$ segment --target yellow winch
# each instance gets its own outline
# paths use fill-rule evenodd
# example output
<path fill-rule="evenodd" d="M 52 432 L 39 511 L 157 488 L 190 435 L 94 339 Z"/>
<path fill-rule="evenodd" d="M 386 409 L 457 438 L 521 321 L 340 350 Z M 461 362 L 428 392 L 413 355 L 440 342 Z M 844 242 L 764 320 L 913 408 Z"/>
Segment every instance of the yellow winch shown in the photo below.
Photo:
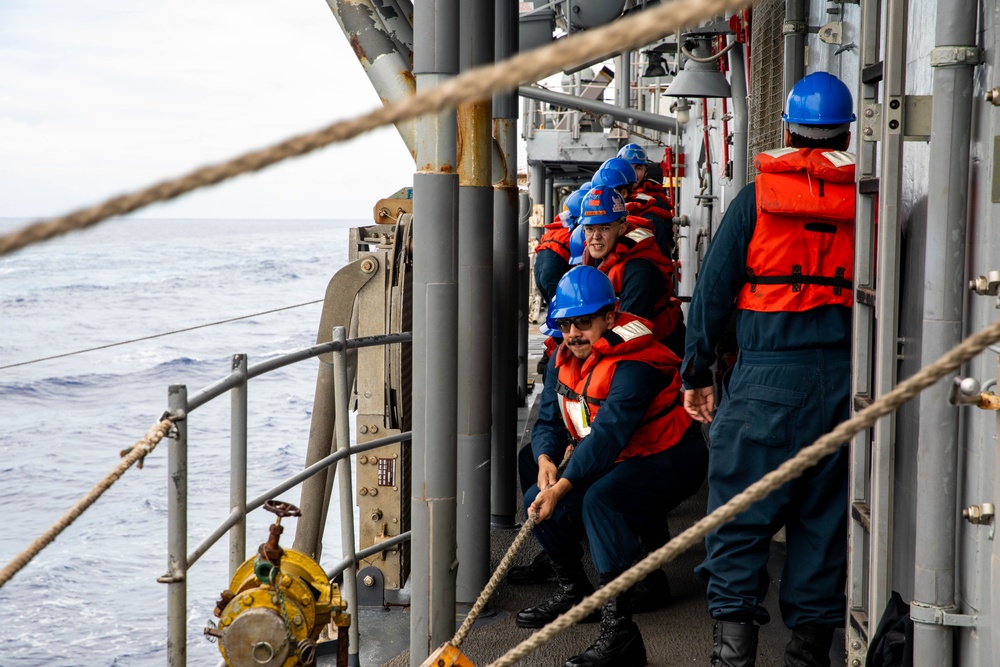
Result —
<path fill-rule="evenodd" d="M 346 646 L 350 617 L 337 585 L 329 580 L 323 570 L 314 560 L 299 552 L 281 548 L 278 541 L 283 530 L 280 524 L 282 518 L 302 515 L 296 506 L 278 501 L 268 501 L 263 507 L 277 516 L 275 523 L 271 525 L 268 541 L 260 545 L 257 555 L 244 562 L 237 570 L 227 590 L 223 591 L 214 613 L 220 619 L 218 625 L 211 624 L 205 631 L 206 637 L 217 638 L 222 656 L 230 667 L 291 667 L 313 665 L 316 657 L 316 643 L 324 627 L 332 621 L 338 630 L 338 643 Z"/>

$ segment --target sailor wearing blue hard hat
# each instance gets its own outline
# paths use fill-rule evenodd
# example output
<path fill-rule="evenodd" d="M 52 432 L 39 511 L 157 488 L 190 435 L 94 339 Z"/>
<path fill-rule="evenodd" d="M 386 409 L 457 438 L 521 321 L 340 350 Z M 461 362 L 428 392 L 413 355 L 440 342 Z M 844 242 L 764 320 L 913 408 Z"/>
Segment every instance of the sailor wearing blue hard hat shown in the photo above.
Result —
<path fill-rule="evenodd" d="M 855 187 L 854 156 L 847 152 L 854 115 L 852 95 L 845 84 L 831 74 L 816 71 L 794 84 L 781 117 L 787 124 L 784 148 L 763 152 L 754 159 L 760 175 L 738 193 L 728 208 L 704 258 L 688 314 L 688 329 L 682 370 L 685 408 L 697 420 L 711 424 L 708 511 L 714 510 L 849 416 L 852 323 Z M 827 667 L 834 628 L 845 626 L 848 487 L 846 446 L 805 474 L 706 536 L 706 558 L 696 571 L 706 580 L 709 613 L 715 621 L 712 664 L 733 667 L 754 665 L 759 625 L 770 619 L 762 604 L 770 577 L 766 569 L 772 534 L 785 524 L 787 557 L 778 597 L 783 620 L 792 631 L 783 662 L 798 667 Z M 716 389 L 713 368 L 721 341 L 734 314 L 738 357 L 725 376 L 725 400 L 714 415 Z"/>
<path fill-rule="evenodd" d="M 519 627 L 536 628 L 546 625 L 594 591 L 582 564 L 582 538 L 586 536 L 601 585 L 607 584 L 631 566 L 640 550 L 636 527 L 658 520 L 701 487 L 708 456 L 699 430 L 679 403 L 680 379 L 675 355 L 654 340 L 649 321 L 616 309 L 619 301 L 608 278 L 594 267 L 582 266 L 571 269 L 559 282 L 550 315 L 564 339 L 550 363 L 531 435 L 531 451 L 537 462 L 537 480 L 525 493 L 525 509 L 538 518 L 534 533 L 551 559 L 558 586 L 553 596 L 516 614 Z M 632 618 L 634 592 L 630 590 L 609 601 L 601 611 L 600 635 L 591 646 L 565 664 L 596 667 L 641 667 L 647 663 L 642 638 Z M 564 458 L 568 441 L 574 444 L 573 455 L 561 477 L 556 464 Z"/>

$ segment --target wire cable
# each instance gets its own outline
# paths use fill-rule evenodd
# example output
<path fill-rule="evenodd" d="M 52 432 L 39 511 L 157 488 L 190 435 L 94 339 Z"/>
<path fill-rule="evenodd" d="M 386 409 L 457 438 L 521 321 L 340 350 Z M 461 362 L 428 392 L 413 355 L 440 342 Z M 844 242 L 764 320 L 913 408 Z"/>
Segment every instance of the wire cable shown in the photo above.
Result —
<path fill-rule="evenodd" d="M 3 370 L 86 353 L 158 338 L 199 329 L 215 326 L 241 320 L 320 303 L 324 300 L 321 299 L 231 318 L 210 323 L 202 324 L 171 331 L 89 348 L 16 363 L 3 366 L 0 366 L 0 370 Z"/>

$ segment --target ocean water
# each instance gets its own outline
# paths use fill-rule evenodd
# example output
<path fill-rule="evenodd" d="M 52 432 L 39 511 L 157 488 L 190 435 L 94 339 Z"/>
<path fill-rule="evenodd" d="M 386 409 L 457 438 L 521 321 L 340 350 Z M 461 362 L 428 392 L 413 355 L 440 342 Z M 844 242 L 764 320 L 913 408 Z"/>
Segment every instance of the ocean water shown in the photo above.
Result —
<path fill-rule="evenodd" d="M 206 220 L 120 220 L 0 258 L 0 367 L 321 299 L 331 275 L 347 261 L 347 230 L 362 221 Z M 49 361 L 0 369 L 0 502 L 4 527 L 0 534 L 0 566 L 5 565 L 116 466 L 120 450 L 132 445 L 165 410 L 169 384 L 186 384 L 191 393 L 227 375 L 233 353 L 247 353 L 250 364 L 315 343 L 321 303 Z M 147 458 L 143 470 L 133 467 L 73 524 L 0 590 L 0 667 L 161 666 L 166 664 L 166 587 L 155 580 L 166 571 L 166 441 Z M 297 472 L 304 463 L 318 361 L 310 360 L 255 379 L 249 384 L 249 498 Z M 189 421 L 189 550 L 199 543 L 228 513 L 229 457 L 229 399 L 224 397 L 195 411 Z M 220 591 L 228 586 L 227 542 L 225 538 L 188 573 L 188 665 L 216 665 L 221 655 L 201 634 Z M 248 553 L 264 540 L 274 516 L 259 510 L 248 518 Z M 326 529 L 324 568 L 341 560 L 336 506 Z M 291 546 L 295 520 L 285 520 L 284 546 Z M 0 233 L 13 229 L 23 221 L 0 219 Z M 298 505 L 298 487 L 281 497 Z"/>

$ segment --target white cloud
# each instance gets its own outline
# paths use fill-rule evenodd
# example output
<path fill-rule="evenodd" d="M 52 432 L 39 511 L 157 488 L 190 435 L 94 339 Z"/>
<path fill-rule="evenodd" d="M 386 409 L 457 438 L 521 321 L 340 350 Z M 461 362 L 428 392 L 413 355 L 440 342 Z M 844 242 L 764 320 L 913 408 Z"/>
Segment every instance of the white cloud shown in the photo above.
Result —
<path fill-rule="evenodd" d="M 320 0 L 218 0 L 211 2 L 184 0 L 156 4 L 109 0 L 52 0 L 43 3 L 5 0 L 0 6 L 0 217 L 52 216 L 186 172 L 374 108 L 380 103 L 327 5 Z M 413 162 L 394 129 L 387 129 L 298 160 L 136 214 L 149 217 L 324 217 L 367 218 L 376 199 L 412 181 Z"/>

